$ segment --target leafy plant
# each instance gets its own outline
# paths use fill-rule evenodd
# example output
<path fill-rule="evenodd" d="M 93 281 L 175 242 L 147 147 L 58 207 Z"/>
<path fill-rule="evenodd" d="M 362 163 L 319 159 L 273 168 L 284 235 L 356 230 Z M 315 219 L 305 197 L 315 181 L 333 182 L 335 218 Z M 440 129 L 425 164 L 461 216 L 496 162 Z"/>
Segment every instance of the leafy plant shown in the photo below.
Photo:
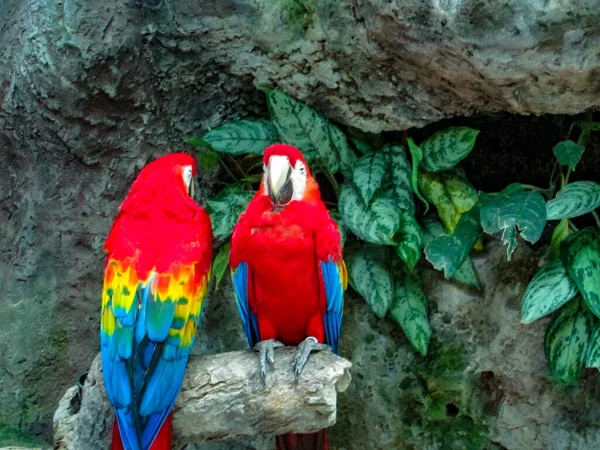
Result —
<path fill-rule="evenodd" d="M 556 145 L 553 150 L 558 165 L 566 167 L 566 172 L 559 171 L 559 176 L 551 180 L 551 187 L 548 191 L 533 187 L 536 192 L 547 196 L 545 220 L 560 220 L 554 229 L 551 242 L 550 261 L 537 271 L 526 290 L 522 304 L 522 323 L 529 323 L 556 311 L 555 315 L 548 327 L 544 344 L 547 361 L 553 375 L 562 382 L 571 383 L 578 379 L 584 367 L 600 367 L 599 329 L 600 319 L 600 230 L 591 226 L 579 231 L 570 219 L 591 213 L 600 228 L 600 222 L 595 211 L 600 205 L 600 185 L 590 181 L 580 181 L 569 183 L 570 174 L 574 171 L 584 151 L 591 132 L 600 129 L 599 124 L 592 122 L 576 122 L 581 132 L 577 143 L 567 140 Z M 538 196 L 536 201 L 519 212 L 534 219 L 533 234 L 537 235 L 542 222 Z M 559 190 L 556 195 L 552 195 L 557 186 Z M 524 230 L 531 234 L 531 227 Z"/>
<path fill-rule="evenodd" d="M 247 119 L 230 122 L 209 131 L 200 138 L 192 138 L 187 141 L 200 149 L 200 162 L 209 161 L 213 167 L 220 164 L 230 179 L 226 187 L 207 203 L 216 239 L 223 244 L 214 261 L 214 273 L 218 283 L 227 269 L 228 241 L 234 225 L 252 197 L 262 174 L 262 163 L 259 156 L 264 148 L 275 142 L 284 142 L 298 147 L 310 163 L 314 173 L 328 180 L 329 187 L 338 201 L 329 205 L 332 217 L 338 223 L 345 249 L 344 253 L 351 284 L 378 317 L 383 318 L 388 314 L 401 326 L 409 340 L 419 353 L 426 354 L 431 333 L 428 316 L 428 306 L 416 268 L 423 252 L 424 238 L 422 229 L 415 215 L 417 208 L 413 197 L 418 171 L 413 167 L 401 142 L 385 142 L 381 137 L 349 129 L 349 140 L 340 129 L 314 110 L 280 91 L 265 89 L 271 119 Z M 470 151 L 477 132 L 466 128 L 437 133 L 425 146 L 427 164 L 437 170 L 451 168 Z M 460 196 L 455 188 L 451 186 L 452 195 Z M 413 164 L 421 160 L 413 155 Z"/>
<path fill-rule="evenodd" d="M 308 160 L 323 189 L 337 200 L 328 202 L 332 218 L 338 223 L 351 285 L 380 320 L 388 316 L 398 323 L 413 346 L 422 355 L 426 355 L 432 330 L 429 323 L 427 299 L 421 285 L 418 268 L 422 255 L 447 278 L 477 289 L 482 289 L 470 253 L 482 249 L 482 233 L 498 234 L 506 245 L 508 260 L 512 256 L 521 238 L 533 244 L 540 239 L 548 221 L 559 220 L 552 235 L 550 261 L 534 276 L 523 297 L 522 322 L 529 323 L 554 312 L 555 316 L 548 328 L 545 341 L 546 354 L 552 373 L 561 380 L 570 382 L 578 377 L 583 367 L 600 367 L 600 295 L 600 232 L 595 229 L 577 230 L 571 219 L 590 213 L 600 222 L 594 210 L 600 206 L 600 185 L 590 181 L 569 182 L 570 174 L 576 169 L 592 131 L 600 129 L 600 123 L 576 122 L 581 131 L 578 142 L 567 140 L 554 146 L 557 166 L 549 189 L 513 183 L 498 193 L 480 193 L 472 186 L 459 163 L 473 151 L 479 131 L 466 127 L 454 127 L 441 130 L 418 144 L 411 137 L 389 142 L 382 137 L 349 128 L 344 131 L 313 109 L 277 90 L 264 89 L 271 119 L 245 119 L 227 123 L 187 142 L 199 148 L 201 166 L 208 170 L 220 165 L 227 175 L 226 187 L 207 203 L 217 241 L 223 244 L 214 261 L 214 273 L 218 284 L 227 269 L 230 233 L 241 212 L 246 208 L 262 177 L 262 151 L 270 144 L 282 142 L 297 146 Z"/>

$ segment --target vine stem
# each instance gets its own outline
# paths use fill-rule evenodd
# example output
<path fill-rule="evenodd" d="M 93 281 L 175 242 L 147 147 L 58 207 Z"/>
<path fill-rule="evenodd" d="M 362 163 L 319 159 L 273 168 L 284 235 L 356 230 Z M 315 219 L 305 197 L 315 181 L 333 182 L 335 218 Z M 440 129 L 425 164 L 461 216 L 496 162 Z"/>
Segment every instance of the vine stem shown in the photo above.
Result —
<path fill-rule="evenodd" d="M 319 167 L 321 170 L 325 175 L 332 186 L 336 195 L 336 197 L 339 201 L 340 190 L 340 187 L 337 181 L 334 176 L 330 171 L 325 169 L 320 163 Z"/>
<path fill-rule="evenodd" d="M 237 179 L 237 178 L 232 172 L 227 165 L 223 160 L 219 154 L 219 161 L 222 166 L 226 171 L 232 179 L 234 181 L 238 180 Z"/>
<path fill-rule="evenodd" d="M 569 220 L 568 222 L 570 227 L 574 230 L 572 231 L 579 231 L 579 230 L 572 221 Z"/>
<path fill-rule="evenodd" d="M 598 227 L 600 228 L 600 218 L 597 212 L 595 210 L 591 212 L 595 220 Z"/>

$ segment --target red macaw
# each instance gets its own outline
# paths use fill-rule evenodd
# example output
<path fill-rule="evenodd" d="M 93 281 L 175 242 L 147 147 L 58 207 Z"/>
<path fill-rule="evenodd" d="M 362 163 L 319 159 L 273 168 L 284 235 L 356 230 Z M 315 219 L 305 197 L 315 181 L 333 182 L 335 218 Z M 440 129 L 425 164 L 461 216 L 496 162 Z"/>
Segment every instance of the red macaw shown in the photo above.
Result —
<path fill-rule="evenodd" d="M 343 296 L 347 281 L 346 269 L 342 259 L 341 238 L 337 225 L 331 218 L 320 196 L 318 185 L 310 172 L 305 159 L 299 150 L 289 145 L 277 144 L 267 148 L 264 153 L 264 176 L 259 189 L 234 228 L 231 245 L 230 264 L 238 308 L 249 345 L 259 350 L 260 372 L 264 383 L 268 365 L 273 363 L 274 348 L 284 345 L 298 346 L 294 364 L 295 375 L 299 376 L 311 352 L 329 347 L 337 353 L 342 318 Z M 290 434 L 276 437 L 277 449 L 327 449 L 326 431 L 322 430 L 314 435 Z"/>
<path fill-rule="evenodd" d="M 208 214 L 193 201 L 193 178 L 196 172 L 195 159 L 188 154 L 175 153 L 160 157 L 143 168 L 121 206 L 105 245 L 107 253 L 101 315 L 101 351 L 104 379 L 107 395 L 116 412 L 112 449 L 143 450 L 167 450 L 171 448 L 171 412 L 181 385 L 207 290 L 212 258 L 212 231 Z"/>

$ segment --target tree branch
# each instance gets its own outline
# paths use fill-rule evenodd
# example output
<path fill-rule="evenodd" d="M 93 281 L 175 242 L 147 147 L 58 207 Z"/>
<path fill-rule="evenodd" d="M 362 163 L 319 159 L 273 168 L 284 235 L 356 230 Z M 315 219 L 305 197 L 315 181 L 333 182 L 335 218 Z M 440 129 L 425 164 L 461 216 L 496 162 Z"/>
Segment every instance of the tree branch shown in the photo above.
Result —
<path fill-rule="evenodd" d="M 275 363 L 267 377 L 267 386 L 263 388 L 259 375 L 257 354 L 252 351 L 240 351 L 200 357 L 191 357 L 177 402 L 174 409 L 174 450 L 187 444 L 208 441 L 228 441 L 255 436 L 284 434 L 288 432 L 307 433 L 331 426 L 335 423 L 337 392 L 345 391 L 350 381 L 350 362 L 329 352 L 320 352 L 312 354 L 299 380 L 295 382 L 292 367 L 295 348 L 283 348 L 275 351 Z M 106 396 L 102 379 L 100 356 L 93 363 L 83 389 L 80 407 L 77 389 L 70 388 L 62 399 L 54 417 L 55 449 L 73 450 L 87 448 L 108 448 L 114 416 Z"/>

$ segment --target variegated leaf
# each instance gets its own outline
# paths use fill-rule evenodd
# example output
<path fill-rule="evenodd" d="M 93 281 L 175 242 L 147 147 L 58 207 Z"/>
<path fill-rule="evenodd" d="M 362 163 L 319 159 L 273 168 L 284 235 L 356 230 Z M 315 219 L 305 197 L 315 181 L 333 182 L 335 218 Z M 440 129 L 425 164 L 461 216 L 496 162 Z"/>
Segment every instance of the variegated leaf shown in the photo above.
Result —
<path fill-rule="evenodd" d="M 246 208 L 253 196 L 253 192 L 244 190 L 242 187 L 234 185 L 221 191 L 212 199 L 206 200 L 207 206 L 207 211 L 210 215 L 214 237 L 218 239 L 224 239 L 229 237 L 240 215 Z"/>
<path fill-rule="evenodd" d="M 282 141 L 300 149 L 309 162 L 316 157 L 326 170 L 334 173 L 341 169 L 346 175 L 351 176 L 351 168 L 356 157 L 350 148 L 344 135 L 338 128 L 331 124 L 322 116 L 314 110 L 280 91 L 272 90 L 267 93 L 268 105 L 276 128 Z"/>
<path fill-rule="evenodd" d="M 365 204 L 354 184 L 350 182 L 347 182 L 342 185 L 338 204 L 344 222 L 351 231 L 359 238 L 375 244 L 395 245 L 394 236 L 398 230 L 400 225 L 400 211 L 397 207 L 391 192 L 387 191 L 378 192 L 373 198 L 369 204 Z"/>
<path fill-rule="evenodd" d="M 438 173 L 424 172 L 419 173 L 419 182 L 423 193 L 427 200 L 435 205 L 438 211 L 438 215 L 444 224 L 448 232 L 452 233 L 462 214 L 471 209 L 478 199 L 477 192 L 469 182 L 463 172 L 457 168 L 451 171 Z"/>
<path fill-rule="evenodd" d="M 368 204 L 375 193 L 382 185 L 386 172 L 386 162 L 384 153 L 370 153 L 358 159 L 354 167 L 353 174 L 353 181 L 359 192 L 364 202 Z"/>
<path fill-rule="evenodd" d="M 596 368 L 600 370 L 600 322 L 596 320 L 595 328 L 588 344 L 588 348 L 586 358 L 585 367 L 590 368 Z"/>
<path fill-rule="evenodd" d="M 555 228 L 553 232 L 551 240 L 551 244 L 550 257 L 555 258 L 560 255 L 560 249 L 562 242 L 564 242 L 571 233 L 568 219 L 562 219 L 559 223 Z"/>
<path fill-rule="evenodd" d="M 431 172 L 435 172 L 452 169 L 472 151 L 479 131 L 466 127 L 454 127 L 439 131 L 420 144 L 423 154 L 423 164 L 426 170 Z"/>
<path fill-rule="evenodd" d="M 468 257 L 470 252 L 481 233 L 481 229 L 479 225 L 479 211 L 477 205 L 469 211 L 463 214 L 453 233 L 448 235 L 438 237 L 429 243 L 425 248 L 426 259 L 431 262 L 436 270 L 443 270 L 446 278 L 452 278 L 456 272 Z"/>
<path fill-rule="evenodd" d="M 573 279 L 590 310 L 598 317 L 600 317 L 600 231 L 596 228 L 587 228 L 572 234 L 563 244 L 561 248 L 561 256 L 562 262 L 569 276 Z"/>
<path fill-rule="evenodd" d="M 391 304 L 394 291 L 391 270 L 391 256 L 390 249 L 386 247 L 366 243 L 364 244 L 355 244 L 348 247 L 345 252 L 344 257 L 352 287 L 362 296 L 373 311 L 379 318 L 383 318 L 386 314 Z"/>
<path fill-rule="evenodd" d="M 432 331 L 429 321 L 428 312 L 428 304 L 426 296 L 422 289 L 421 282 L 417 274 L 409 271 L 400 264 L 396 264 L 394 271 L 394 294 L 390 310 L 391 317 L 402 327 L 404 333 L 411 343 L 414 349 L 424 356 L 427 354 L 428 346 Z"/>
<path fill-rule="evenodd" d="M 423 246 L 423 234 L 420 226 L 412 214 L 405 210 L 401 210 L 401 216 L 400 227 L 395 239 L 400 243 L 396 246 L 396 250 L 401 259 L 406 263 L 410 271 L 412 271 L 420 259 L 421 257 Z"/>
<path fill-rule="evenodd" d="M 214 259 L 212 267 L 212 271 L 215 277 L 216 282 L 215 285 L 215 290 L 217 289 L 227 269 L 229 262 L 229 256 L 231 247 L 231 243 L 229 242 L 221 248 L 219 252 Z"/>
<path fill-rule="evenodd" d="M 544 199 L 538 191 L 526 191 L 519 185 L 510 185 L 503 191 L 495 195 L 484 194 L 480 195 L 480 217 L 483 230 L 487 233 L 492 234 L 502 231 L 502 241 L 507 244 L 507 257 L 509 261 L 517 245 L 516 235 L 518 229 L 522 238 L 531 243 L 537 242 L 541 236 L 546 223 L 546 212 Z"/>
<path fill-rule="evenodd" d="M 389 145 L 382 149 L 388 160 L 387 163 L 391 169 L 392 189 L 399 208 L 401 208 L 413 214 L 415 211 L 415 206 L 410 178 L 411 176 L 411 165 L 407 157 L 405 150 L 399 145 Z"/>
<path fill-rule="evenodd" d="M 467 257 L 460 267 L 457 269 L 452 278 L 457 282 L 480 289 L 480 284 L 479 279 L 471 258 Z M 426 246 L 436 238 L 439 236 L 448 236 L 448 234 L 445 230 L 443 224 L 437 220 L 435 220 L 428 218 L 423 223 L 423 227 L 424 245 Z"/>
<path fill-rule="evenodd" d="M 276 129 L 272 122 L 268 120 L 240 120 L 228 122 L 209 131 L 201 138 L 201 142 L 208 144 L 211 148 L 218 152 L 232 155 L 251 154 L 262 154 L 265 148 L 278 141 L 278 134 Z M 188 140 L 188 142 L 195 144 L 196 140 Z"/>
<path fill-rule="evenodd" d="M 588 343 L 592 334 L 594 323 L 593 317 L 580 297 L 576 297 L 561 308 L 548 327 L 546 332 L 544 345 L 546 357 L 553 376 L 565 383 L 571 383 L 579 379 L 587 355 Z"/>
<path fill-rule="evenodd" d="M 419 167 L 422 161 L 423 157 L 422 151 L 420 147 L 414 142 L 412 138 L 408 138 L 407 141 L 412 160 L 412 168 L 410 181 L 412 190 L 419 199 L 424 203 L 426 208 L 424 212 L 427 212 L 429 208 L 429 205 L 427 201 L 420 192 L 419 187 L 418 177 L 419 171 Z"/>
<path fill-rule="evenodd" d="M 546 264 L 536 273 L 526 289 L 522 302 L 521 315 L 521 322 L 525 324 L 530 323 L 556 310 L 577 295 L 577 286 L 570 278 L 560 259 L 554 259 Z"/>
<path fill-rule="evenodd" d="M 553 220 L 577 217 L 588 213 L 600 207 L 600 184 L 590 181 L 579 181 L 568 184 L 557 193 L 555 198 L 546 202 L 547 212 L 547 220 Z"/>

